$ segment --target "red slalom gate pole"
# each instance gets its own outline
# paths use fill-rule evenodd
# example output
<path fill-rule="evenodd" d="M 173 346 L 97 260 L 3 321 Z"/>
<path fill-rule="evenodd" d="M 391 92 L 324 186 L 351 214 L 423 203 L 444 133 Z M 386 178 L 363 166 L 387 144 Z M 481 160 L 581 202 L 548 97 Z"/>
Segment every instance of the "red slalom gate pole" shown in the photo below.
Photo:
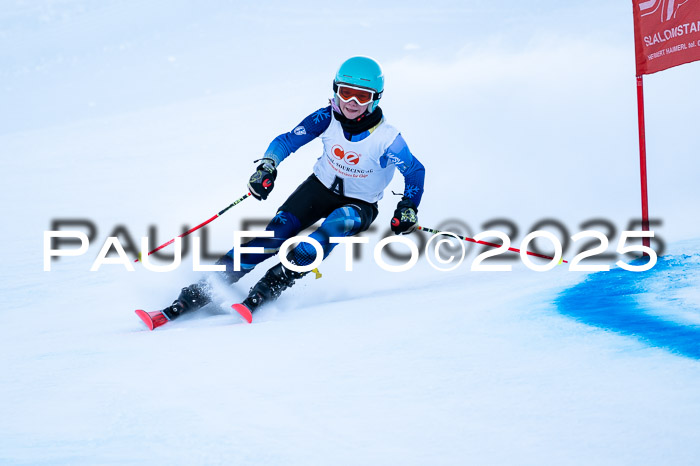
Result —
<path fill-rule="evenodd" d="M 454 234 L 459 238 L 465 241 L 488 246 L 498 248 L 499 248 L 503 245 L 484 241 L 478 241 L 472 238 Z M 441 231 L 421 226 L 418 226 L 418 230 L 420 230 L 435 234 L 448 233 L 448 232 Z M 551 260 L 554 259 L 553 257 L 527 251 L 526 250 L 526 254 L 529 255 L 542 258 Z M 522 251 L 516 248 L 509 247 L 508 250 L 514 252 L 519 253 Z M 562 258 L 560 263 L 569 263 Z"/>
<path fill-rule="evenodd" d="M 639 132 L 640 168 L 641 193 L 642 213 L 642 231 L 649 231 L 648 201 L 647 180 L 646 152 L 645 133 L 644 106 L 643 81 L 643 75 L 636 76 L 637 84 L 638 122 Z M 650 238 L 643 238 L 643 245 L 650 248 Z"/>
<path fill-rule="evenodd" d="M 199 229 L 203 227 L 222 215 L 231 208 L 244 200 L 252 194 L 249 192 L 207 220 L 187 231 L 178 236 L 180 238 L 186 236 Z M 158 251 L 171 244 L 175 241 L 175 237 L 167 242 L 159 246 L 148 253 L 150 255 Z M 142 258 L 142 254 L 139 252 L 138 258 L 133 262 L 139 262 Z"/>

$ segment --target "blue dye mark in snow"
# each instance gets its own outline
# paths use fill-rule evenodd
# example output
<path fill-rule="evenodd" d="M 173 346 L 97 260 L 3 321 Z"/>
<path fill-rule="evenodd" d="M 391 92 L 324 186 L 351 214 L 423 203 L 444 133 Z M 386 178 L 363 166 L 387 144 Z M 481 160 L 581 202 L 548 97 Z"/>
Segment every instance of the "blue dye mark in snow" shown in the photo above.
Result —
<path fill-rule="evenodd" d="M 694 302 L 700 294 L 700 254 L 691 255 L 669 256 L 660 257 L 656 265 L 647 272 L 631 272 L 617 268 L 610 271 L 593 273 L 585 281 L 560 293 L 555 302 L 561 313 L 583 323 L 635 337 L 649 345 L 664 348 L 678 354 L 700 360 L 700 307 Z"/>

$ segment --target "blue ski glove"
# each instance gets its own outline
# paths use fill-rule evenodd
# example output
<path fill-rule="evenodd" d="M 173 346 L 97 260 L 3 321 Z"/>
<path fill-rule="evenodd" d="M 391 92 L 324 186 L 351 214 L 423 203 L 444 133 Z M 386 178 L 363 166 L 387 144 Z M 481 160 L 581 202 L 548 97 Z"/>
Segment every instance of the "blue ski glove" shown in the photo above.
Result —
<path fill-rule="evenodd" d="M 391 229 L 396 235 L 413 233 L 417 227 L 418 220 L 417 215 L 417 208 L 413 202 L 409 199 L 404 197 L 398 204 L 391 222 Z"/>
<path fill-rule="evenodd" d="M 273 160 L 265 158 L 259 166 L 258 166 L 256 171 L 250 178 L 247 186 L 251 194 L 258 200 L 265 200 L 274 187 L 274 182 L 277 175 L 277 171 Z"/>

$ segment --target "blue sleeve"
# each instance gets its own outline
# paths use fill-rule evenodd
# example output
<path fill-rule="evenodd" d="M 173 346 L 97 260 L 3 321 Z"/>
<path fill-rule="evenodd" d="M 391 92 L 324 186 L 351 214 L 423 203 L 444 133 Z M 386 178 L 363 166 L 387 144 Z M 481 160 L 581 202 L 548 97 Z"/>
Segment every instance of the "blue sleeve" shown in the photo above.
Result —
<path fill-rule="evenodd" d="M 412 201 L 417 207 L 420 203 L 424 190 L 425 169 L 421 162 L 411 153 L 403 137 L 399 134 L 384 154 L 381 162 L 383 166 L 390 163 L 395 165 L 396 167 L 404 177 L 405 186 L 404 191 L 404 196 Z"/>
<path fill-rule="evenodd" d="M 305 118 L 291 131 L 277 136 L 270 144 L 263 157 L 273 159 L 277 167 L 282 161 L 301 147 L 314 139 L 320 135 L 329 127 L 331 119 L 331 106 L 319 109 Z"/>

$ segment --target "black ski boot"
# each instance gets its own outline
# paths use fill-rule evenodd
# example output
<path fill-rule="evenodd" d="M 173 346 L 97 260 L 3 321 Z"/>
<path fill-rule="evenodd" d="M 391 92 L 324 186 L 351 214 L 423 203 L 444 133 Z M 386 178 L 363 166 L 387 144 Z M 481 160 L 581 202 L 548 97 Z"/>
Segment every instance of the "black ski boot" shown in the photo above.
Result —
<path fill-rule="evenodd" d="M 284 290 L 292 286 L 296 280 L 307 274 L 308 272 L 301 273 L 290 270 L 279 263 L 267 271 L 265 275 L 252 287 L 247 298 L 242 303 L 252 312 L 265 303 L 273 301 L 279 297 Z"/>
<path fill-rule="evenodd" d="M 172 305 L 161 311 L 169 320 L 173 320 L 184 313 L 194 311 L 204 306 L 212 301 L 211 288 L 209 284 L 204 280 L 183 288 L 178 298 L 174 301 Z"/>

